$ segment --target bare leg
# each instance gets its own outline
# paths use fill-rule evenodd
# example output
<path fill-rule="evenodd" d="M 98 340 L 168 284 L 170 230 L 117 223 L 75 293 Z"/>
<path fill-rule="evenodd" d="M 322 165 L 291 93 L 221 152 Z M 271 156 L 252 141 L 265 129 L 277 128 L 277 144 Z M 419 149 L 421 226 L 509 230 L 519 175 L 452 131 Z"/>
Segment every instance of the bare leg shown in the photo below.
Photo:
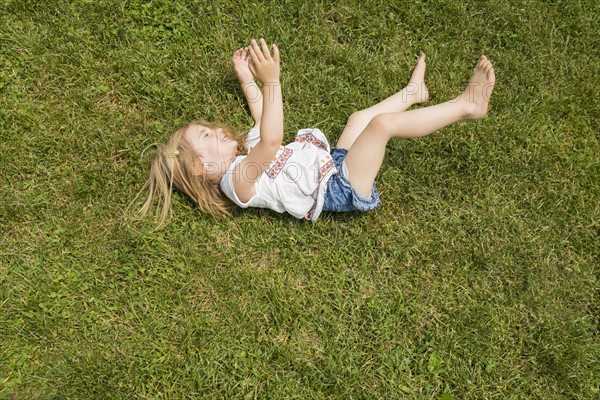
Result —
<path fill-rule="evenodd" d="M 366 109 L 355 112 L 350 117 L 336 145 L 337 147 L 349 149 L 360 134 L 374 117 L 379 114 L 404 111 L 413 105 L 427 101 L 429 94 L 424 82 L 424 78 L 426 66 L 424 53 L 422 53 L 417 61 L 412 73 L 409 83 L 401 91 Z"/>
<path fill-rule="evenodd" d="M 483 55 L 476 66 L 468 86 L 462 94 L 453 100 L 441 104 L 410 111 L 380 114 L 374 117 L 352 145 L 345 160 L 345 164 L 348 171 L 351 185 L 359 194 L 368 197 L 377 174 L 382 163 L 387 143 L 391 137 L 414 138 L 428 135 L 450 124 L 463 119 L 477 119 L 482 118 L 486 115 L 491 94 L 495 80 L 495 74 L 491 62 Z"/>

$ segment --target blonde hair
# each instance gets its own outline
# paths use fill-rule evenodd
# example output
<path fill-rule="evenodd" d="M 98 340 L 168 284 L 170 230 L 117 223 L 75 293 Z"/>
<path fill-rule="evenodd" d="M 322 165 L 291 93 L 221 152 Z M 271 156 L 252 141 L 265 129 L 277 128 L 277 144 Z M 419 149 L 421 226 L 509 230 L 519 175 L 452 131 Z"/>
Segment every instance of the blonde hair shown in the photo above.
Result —
<path fill-rule="evenodd" d="M 199 124 L 212 129 L 222 129 L 238 142 L 238 154 L 246 151 L 244 141 L 245 135 L 234 135 L 235 130 L 230 126 L 202 121 L 196 121 L 182 126 L 174 132 L 166 143 L 157 145 L 157 152 L 150 166 L 149 177 L 134 201 L 145 191 L 148 190 L 148 196 L 137 214 L 138 219 L 143 218 L 150 210 L 156 198 L 159 224 L 156 229 L 161 228 L 172 216 L 172 193 L 174 188 L 187 195 L 201 210 L 218 218 L 223 218 L 230 215 L 228 210 L 233 204 L 221 191 L 219 185 L 220 180 L 203 173 L 197 174 L 198 157 L 183 135 L 191 125 Z"/>

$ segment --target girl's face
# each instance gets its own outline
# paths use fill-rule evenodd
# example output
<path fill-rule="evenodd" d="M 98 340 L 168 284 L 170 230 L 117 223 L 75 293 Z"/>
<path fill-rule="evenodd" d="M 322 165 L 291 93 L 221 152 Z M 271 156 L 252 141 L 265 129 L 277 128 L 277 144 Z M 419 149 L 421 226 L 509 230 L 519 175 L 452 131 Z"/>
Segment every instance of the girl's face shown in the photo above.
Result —
<path fill-rule="evenodd" d="M 190 125 L 185 133 L 184 137 L 204 165 L 204 170 L 209 174 L 224 173 L 232 160 L 237 155 L 238 149 L 238 145 L 237 141 L 229 136 L 221 129 L 213 129 L 200 125 Z"/>

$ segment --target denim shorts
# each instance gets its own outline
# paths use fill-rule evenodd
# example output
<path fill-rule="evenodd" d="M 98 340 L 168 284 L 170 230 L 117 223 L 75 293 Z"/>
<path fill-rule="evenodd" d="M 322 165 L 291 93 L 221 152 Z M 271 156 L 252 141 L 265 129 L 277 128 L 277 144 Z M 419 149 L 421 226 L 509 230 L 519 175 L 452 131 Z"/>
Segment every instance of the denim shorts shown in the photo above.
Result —
<path fill-rule="evenodd" d="M 334 147 L 331 152 L 332 158 L 337 169 L 337 173 L 329 179 L 324 201 L 323 211 L 344 212 L 356 210 L 363 211 L 369 211 L 378 207 L 380 203 L 380 199 L 374 182 L 370 197 L 362 196 L 351 187 L 348 177 L 348 172 L 344 164 L 344 160 L 348 154 L 348 149 Z"/>

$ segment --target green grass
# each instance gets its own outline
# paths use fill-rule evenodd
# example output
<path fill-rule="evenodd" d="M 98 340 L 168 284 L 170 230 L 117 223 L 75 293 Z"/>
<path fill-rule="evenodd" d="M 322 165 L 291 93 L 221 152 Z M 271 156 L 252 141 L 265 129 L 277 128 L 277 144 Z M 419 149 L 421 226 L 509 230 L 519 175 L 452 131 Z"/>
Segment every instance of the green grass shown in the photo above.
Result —
<path fill-rule="evenodd" d="M 599 288 L 599 176 L 600 8 L 597 1 L 404 1 L 280 2 L 112 1 L 0 1 L 0 397 L 11 399 L 172 398 L 591 399 L 600 397 Z M 199 118 L 227 121 L 244 131 L 251 122 L 229 63 L 232 51 L 258 36 L 280 44 L 287 139 L 299 128 L 317 126 L 335 143 L 350 113 L 384 98 L 404 86 L 417 55 L 424 50 L 428 56 L 427 80 L 433 105 L 462 91 L 480 53 L 493 60 L 498 78 L 489 116 L 482 121 L 458 123 L 424 139 L 392 142 L 378 180 L 383 206 L 368 214 L 324 215 L 314 224 L 264 210 L 235 211 L 231 220 L 217 221 L 202 214 L 180 194 L 174 197 L 174 221 L 157 233 L 152 218 L 134 226 L 126 209 L 146 178 L 148 159 L 139 155 L 150 142 L 162 141 L 180 124 Z"/>

